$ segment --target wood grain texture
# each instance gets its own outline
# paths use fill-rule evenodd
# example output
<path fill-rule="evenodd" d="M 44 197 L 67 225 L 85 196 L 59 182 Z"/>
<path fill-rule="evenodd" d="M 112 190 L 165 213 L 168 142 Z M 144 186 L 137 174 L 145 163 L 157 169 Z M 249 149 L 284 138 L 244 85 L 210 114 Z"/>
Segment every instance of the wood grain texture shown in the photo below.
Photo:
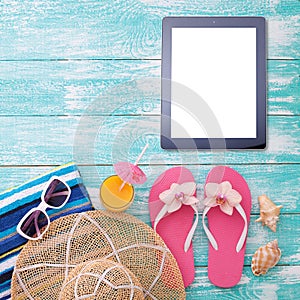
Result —
<path fill-rule="evenodd" d="M 220 289 L 212 285 L 207 278 L 207 259 L 208 241 L 199 222 L 193 241 L 194 245 L 196 276 L 194 283 L 187 289 L 187 299 L 236 299 L 293 300 L 299 298 L 300 282 L 300 130 L 300 87 L 299 65 L 300 61 L 300 2 L 295 0 L 222 1 L 218 0 L 100 0 L 53 0 L 6 0 L 0 2 L 0 177 L 2 190 L 22 183 L 60 164 L 73 160 L 77 163 L 95 208 L 102 209 L 99 199 L 99 186 L 104 179 L 114 173 L 112 164 L 121 160 L 134 161 L 147 141 L 150 145 L 140 163 L 149 180 L 141 186 L 135 186 L 135 201 L 127 212 L 150 224 L 147 200 L 150 188 L 157 176 L 165 170 L 175 165 L 183 165 L 191 169 L 197 183 L 197 193 L 202 204 L 203 186 L 207 174 L 214 165 L 229 165 L 242 174 L 248 183 L 251 191 L 253 204 L 242 281 L 232 289 Z M 264 151 L 228 151 L 224 152 L 192 151 L 164 151 L 159 146 L 160 108 L 161 22 L 163 17 L 173 15 L 216 15 L 265 16 L 267 21 L 268 61 L 268 148 Z M 282 257 L 277 266 L 270 270 L 266 276 L 254 277 L 250 268 L 251 257 L 258 247 L 276 238 L 282 251 Z M 283 205 L 277 232 L 273 232 L 255 221 L 259 214 L 257 197 L 265 193 L 276 203 Z M 203 205 L 199 204 L 200 216 Z"/>
<path fill-rule="evenodd" d="M 212 15 L 250 15 L 265 16 L 268 22 L 269 52 L 268 58 L 299 58 L 299 24 L 300 6 L 299 1 L 290 0 L 246 1 L 248 2 L 231 0 L 227 1 L 192 0 L 186 1 L 178 0 L 173 2 L 160 0 L 142 0 L 114 1 L 112 6 L 111 1 L 72 0 L 68 1 L 61 0 L 51 1 L 14 0 L 0 2 L 0 30 L 1 34 L 0 53 L 0 59 L 5 60 L 15 59 L 19 60 L 30 59 L 93 58 L 159 58 L 161 47 L 161 21 L 164 16 L 181 15 L 207 16 Z"/>
<path fill-rule="evenodd" d="M 252 256 L 259 247 L 265 245 L 269 242 L 277 239 L 279 247 L 283 253 L 279 262 L 278 261 L 278 266 L 283 265 L 300 265 L 299 259 L 300 257 L 300 230 L 297 228 L 300 221 L 300 215 L 286 215 L 284 214 L 280 216 L 280 221 L 276 233 L 273 233 L 270 229 L 265 227 L 263 228 L 260 223 L 256 223 L 257 216 L 251 216 L 248 234 L 247 241 L 244 265 L 250 266 L 251 264 Z M 207 266 L 208 246 L 208 240 L 203 229 L 201 221 L 198 226 L 193 240 L 195 260 L 195 266 Z M 289 228 L 295 228 L 294 230 L 287 235 L 285 233 L 291 229 Z M 202 218 L 202 213 L 199 217 Z"/>
<path fill-rule="evenodd" d="M 300 207 L 298 189 L 291 189 L 290 186 L 298 187 L 300 179 L 298 175 L 299 169 L 299 165 L 294 164 L 280 165 L 231 165 L 231 167 L 241 173 L 246 180 L 251 191 L 252 199 L 252 214 L 259 215 L 258 195 L 267 194 L 274 202 L 283 205 L 281 212 L 286 213 L 295 214 L 300 213 Z M 160 166 L 148 165 L 143 165 L 142 167 L 148 178 L 147 182 L 140 186 L 135 186 L 136 200 L 133 206 L 129 210 L 133 215 L 140 214 L 146 215 L 148 211 L 147 201 L 151 187 L 157 177 L 164 171 L 173 166 L 171 165 L 164 165 Z M 99 201 L 99 186 L 107 177 L 115 173 L 112 166 L 80 166 L 79 168 L 94 204 L 95 208 L 101 208 Z M 193 173 L 197 186 L 197 192 L 199 200 L 203 200 L 204 193 L 203 186 L 207 175 L 213 166 L 201 165 L 185 165 Z M 277 188 L 273 189 L 275 185 Z"/>
<path fill-rule="evenodd" d="M 252 256 L 259 246 L 263 245 L 276 238 L 282 251 L 282 258 L 278 264 L 279 266 L 289 264 L 300 265 L 300 227 L 296 224 L 300 224 L 300 208 L 297 191 L 296 189 L 291 190 L 288 185 L 298 186 L 300 178 L 297 177 L 298 165 L 257 165 L 259 166 L 249 165 L 244 166 L 238 165 L 231 166 L 243 175 L 249 185 L 252 195 L 253 205 L 251 215 L 245 260 L 245 266 L 250 266 Z M 154 181 L 167 166 L 144 166 L 143 169 L 148 177 L 148 181 L 141 186 L 135 186 L 135 200 L 133 204 L 126 212 L 137 217 L 150 225 L 150 221 L 148 207 L 148 202 L 149 192 Z M 99 209 L 103 209 L 99 199 L 99 188 L 103 180 L 114 173 L 112 166 L 80 166 L 79 169 L 92 201 L 95 208 Z M 257 196 L 263 193 L 267 194 L 275 203 L 284 205 L 281 214 L 276 233 L 256 222 L 259 212 Z M 22 167 L 18 168 L 12 167 L 0 167 L 0 178 L 3 178 L 2 188 L 13 186 L 38 175 L 45 171 L 47 171 L 52 167 Z M 199 222 L 193 241 L 194 246 L 195 266 L 207 266 L 208 241 L 203 230 L 201 222 Z M 192 172 L 197 183 L 197 196 L 200 200 L 199 211 L 201 217 L 203 206 L 203 185 L 207 174 L 211 168 L 210 166 L 194 166 L 187 166 Z M 278 187 L 274 192 L 274 186 Z"/>
<path fill-rule="evenodd" d="M 147 163 L 154 164 L 220 164 L 275 163 L 300 162 L 299 131 L 300 119 L 296 117 L 282 117 L 276 116 L 268 118 L 268 148 L 264 151 L 214 151 L 210 152 L 204 151 L 167 151 L 160 148 L 159 136 L 160 132 L 160 118 L 155 116 L 123 116 L 95 117 L 85 116 L 81 118 L 72 116 L 60 117 L 23 117 L 0 117 L 0 137 L 1 141 L 0 148 L 1 155 L 0 160 L 0 165 L 40 165 L 59 164 L 73 159 L 82 164 L 111 164 L 119 160 L 127 160 L 134 161 L 138 152 L 142 149 L 147 142 L 150 144 Z"/>
<path fill-rule="evenodd" d="M 213 152 L 184 150 L 178 151 L 167 151 L 160 148 L 160 117 L 118 117 L 112 116 L 104 119 L 101 124 L 97 122 L 97 118 L 89 117 L 82 118 L 77 128 L 76 136 L 74 140 L 74 155 L 75 159 L 84 163 L 108 164 L 116 162 L 116 160 L 127 160 L 134 161 L 137 153 L 143 148 L 146 143 L 149 143 L 148 154 L 148 163 L 153 164 L 231 164 L 238 163 L 245 164 L 250 163 L 299 162 L 299 138 L 298 133 L 300 121 L 298 117 L 268 117 L 268 148 L 264 151 L 211 151 Z M 86 147 L 84 153 L 81 153 L 81 144 L 85 142 L 93 147 Z"/>
<path fill-rule="evenodd" d="M 83 111 L 95 115 L 107 115 L 112 112 L 106 108 L 106 103 L 110 102 L 110 107 L 117 109 L 119 114 L 144 114 L 151 115 L 160 113 L 160 60 L 145 61 L 119 60 L 105 61 L 89 60 L 81 61 L 0 61 L 0 100 L 1 106 L 0 115 L 10 116 L 15 115 L 81 115 Z M 268 60 L 268 115 L 300 115 L 299 99 L 300 95 L 300 83 L 299 70 L 300 60 L 286 61 Z M 97 98 L 100 105 L 89 108 Z"/>
<path fill-rule="evenodd" d="M 252 199 L 252 214 L 258 216 L 259 213 L 258 196 L 264 194 L 268 195 L 275 203 L 284 205 L 281 211 L 284 214 L 300 214 L 300 206 L 298 188 L 300 181 L 298 164 L 247 164 L 243 165 L 237 164 L 229 165 L 242 174 L 248 184 L 251 191 Z M 135 192 L 136 194 L 135 201 L 128 211 L 134 215 L 138 214 L 147 215 L 148 211 L 147 201 L 150 189 L 156 178 L 164 171 L 174 165 L 148 165 L 147 151 L 145 154 L 146 158 L 141 166 L 148 178 L 146 182 L 140 186 L 135 186 Z M 108 177 L 115 173 L 112 165 L 96 165 L 86 166 L 82 165 L 78 162 L 79 169 L 95 208 L 102 208 L 99 201 L 99 185 Z M 20 184 L 45 172 L 56 166 L 16 166 L 6 167 L 0 166 L 1 190 L 7 189 Z M 193 173 L 197 186 L 197 192 L 199 200 L 203 200 L 203 186 L 206 176 L 213 166 L 207 165 L 184 165 Z"/>

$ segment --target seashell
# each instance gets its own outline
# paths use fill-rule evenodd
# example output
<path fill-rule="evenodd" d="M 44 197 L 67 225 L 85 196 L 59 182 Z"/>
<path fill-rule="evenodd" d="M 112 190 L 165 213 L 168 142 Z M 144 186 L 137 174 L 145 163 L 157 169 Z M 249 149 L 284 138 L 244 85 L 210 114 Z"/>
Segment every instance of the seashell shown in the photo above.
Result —
<path fill-rule="evenodd" d="M 284 206 L 281 205 L 277 206 L 265 195 L 263 195 L 258 197 L 258 199 L 260 206 L 260 218 L 257 219 L 256 222 L 262 222 L 262 225 L 266 225 L 267 226 L 274 232 L 276 232 L 276 225 L 279 220 L 280 209 Z"/>
<path fill-rule="evenodd" d="M 259 276 L 262 274 L 266 274 L 266 272 L 277 264 L 281 256 L 281 251 L 278 247 L 278 243 L 276 238 L 274 241 L 270 242 L 266 245 L 259 248 L 258 249 L 255 253 L 252 258 L 251 268 L 253 273 L 255 276 Z"/>

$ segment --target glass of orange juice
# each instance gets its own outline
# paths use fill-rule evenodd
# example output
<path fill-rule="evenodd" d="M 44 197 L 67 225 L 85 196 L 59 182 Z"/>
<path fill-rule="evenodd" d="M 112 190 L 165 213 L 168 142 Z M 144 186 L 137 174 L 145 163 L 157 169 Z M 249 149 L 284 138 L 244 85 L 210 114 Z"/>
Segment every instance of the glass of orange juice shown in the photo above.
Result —
<path fill-rule="evenodd" d="M 135 192 L 134 191 L 134 187 L 130 184 L 126 183 L 121 190 L 120 188 L 123 184 L 123 180 L 117 175 L 112 175 L 104 180 L 100 188 L 100 198 L 104 207 L 110 211 L 119 212 L 126 210 L 132 203 L 134 199 Z"/>
<path fill-rule="evenodd" d="M 100 188 L 100 199 L 106 209 L 116 212 L 120 212 L 126 210 L 130 206 L 133 201 L 135 193 L 132 184 L 143 184 L 147 178 L 143 171 L 137 166 L 139 161 L 145 152 L 149 145 L 147 143 L 136 160 L 134 164 L 127 162 L 119 162 L 113 165 L 117 175 L 113 175 L 105 179 L 102 184 Z"/>

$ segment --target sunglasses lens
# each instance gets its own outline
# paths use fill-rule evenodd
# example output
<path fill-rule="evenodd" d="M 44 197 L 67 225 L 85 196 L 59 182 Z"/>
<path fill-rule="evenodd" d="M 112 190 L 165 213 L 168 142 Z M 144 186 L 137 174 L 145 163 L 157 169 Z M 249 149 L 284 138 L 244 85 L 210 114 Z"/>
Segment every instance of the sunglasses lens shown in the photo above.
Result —
<path fill-rule="evenodd" d="M 45 196 L 45 202 L 49 205 L 53 207 L 59 207 L 65 203 L 70 193 L 66 184 L 61 181 L 57 179 L 54 179 L 50 184 L 46 191 Z"/>
<path fill-rule="evenodd" d="M 42 233 L 43 231 L 43 227 L 44 227 L 48 224 L 48 220 L 47 217 L 43 211 L 37 210 L 30 214 L 23 222 L 20 227 L 21 231 L 27 236 L 31 238 L 35 238 L 39 237 Z"/>

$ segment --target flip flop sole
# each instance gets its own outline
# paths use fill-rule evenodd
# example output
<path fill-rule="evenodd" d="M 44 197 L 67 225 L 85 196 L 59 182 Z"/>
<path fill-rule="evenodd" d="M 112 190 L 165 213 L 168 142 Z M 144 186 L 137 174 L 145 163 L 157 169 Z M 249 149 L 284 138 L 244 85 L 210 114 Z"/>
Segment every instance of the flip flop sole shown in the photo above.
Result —
<path fill-rule="evenodd" d="M 176 259 L 182 275 L 185 287 L 189 285 L 193 282 L 195 274 L 194 261 L 193 246 L 191 245 L 187 252 L 184 251 L 184 242 L 193 224 L 194 215 L 194 211 L 191 207 L 183 205 L 179 210 L 168 215 L 159 222 L 156 229 L 157 232 L 162 238 Z M 164 191 L 170 189 L 171 183 L 176 183 L 181 184 L 185 182 L 194 182 L 194 178 L 191 172 L 187 169 L 183 167 L 174 167 L 166 171 L 159 176 L 154 183 L 150 191 L 149 200 L 149 206 L 150 216 L 152 223 L 152 228 L 154 225 L 154 220 L 164 205 L 164 203 L 159 200 L 159 195 Z"/>
<path fill-rule="evenodd" d="M 222 212 L 219 207 L 212 207 L 207 214 L 208 226 L 210 231 L 216 239 L 218 246 L 218 250 L 215 250 L 210 243 L 209 245 L 208 256 L 208 276 L 210 281 L 218 287 L 227 288 L 235 286 L 240 280 L 242 275 L 246 245 L 246 240 L 241 250 L 237 254 L 236 250 L 236 246 L 241 235 L 244 225 L 244 221 L 235 208 L 231 216 L 230 216 Z M 247 184 L 243 177 L 236 171 L 228 167 L 219 166 L 212 169 L 208 175 L 206 180 L 206 184 L 210 182 L 220 183 L 224 181 L 229 181 L 234 189 L 240 193 L 242 197 L 241 205 L 245 212 L 249 226 L 251 207 L 251 195 Z"/>

